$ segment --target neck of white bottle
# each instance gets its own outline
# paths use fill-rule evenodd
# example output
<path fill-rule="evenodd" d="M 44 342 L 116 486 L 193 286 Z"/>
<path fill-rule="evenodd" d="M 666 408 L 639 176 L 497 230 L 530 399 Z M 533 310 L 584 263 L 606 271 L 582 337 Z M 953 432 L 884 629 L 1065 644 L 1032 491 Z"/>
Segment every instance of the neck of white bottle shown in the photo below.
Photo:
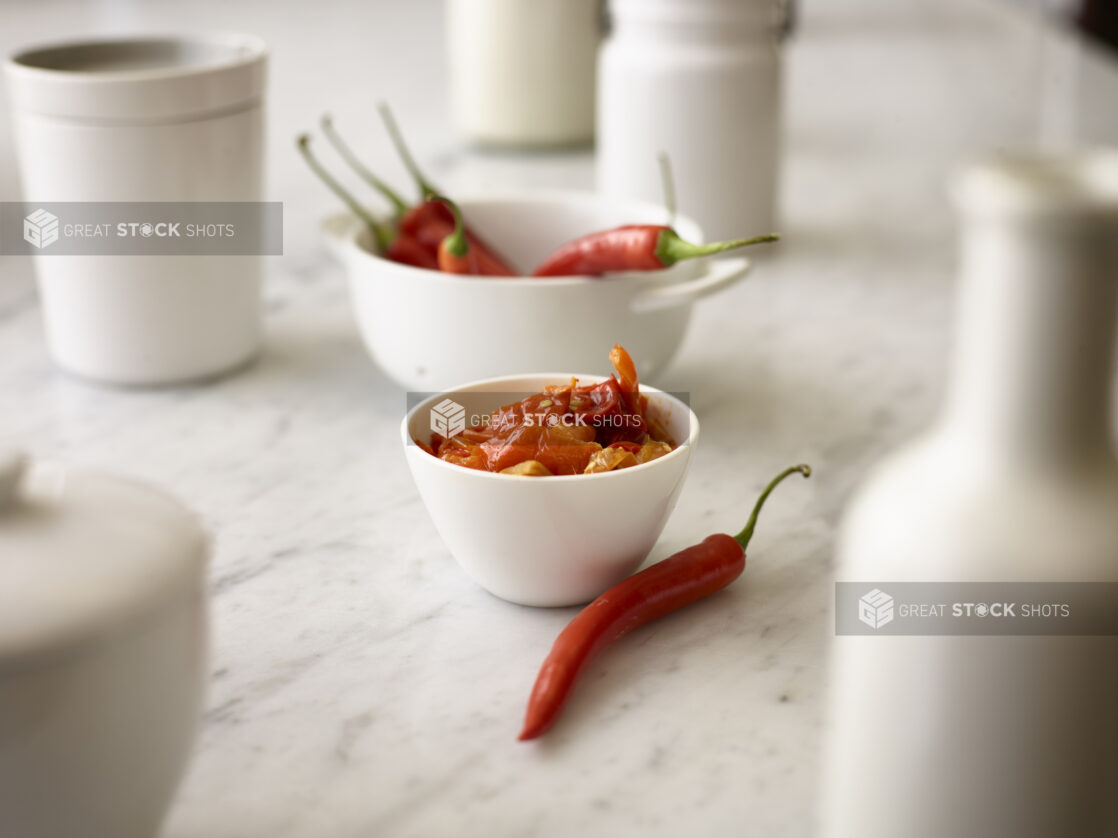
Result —
<path fill-rule="evenodd" d="M 955 352 L 946 408 L 945 430 L 974 444 L 977 456 L 1010 459 L 1019 463 L 1066 465 L 1110 455 L 1109 399 L 1118 281 L 1114 231 L 1063 219 L 995 215 L 964 217 L 961 281 Z"/>
<path fill-rule="evenodd" d="M 648 45 L 661 43 L 669 45 L 694 44 L 708 45 L 739 44 L 744 40 L 778 42 L 780 21 L 775 4 L 753 0 L 611 0 L 609 7 L 613 38 Z"/>

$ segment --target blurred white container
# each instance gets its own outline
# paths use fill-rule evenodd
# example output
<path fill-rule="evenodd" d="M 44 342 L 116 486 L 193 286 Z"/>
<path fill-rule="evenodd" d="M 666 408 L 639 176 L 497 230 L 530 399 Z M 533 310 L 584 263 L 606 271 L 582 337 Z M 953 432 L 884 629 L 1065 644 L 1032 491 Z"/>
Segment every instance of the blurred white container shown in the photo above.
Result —
<path fill-rule="evenodd" d="M 660 202 L 662 193 L 656 156 L 663 151 L 670 156 L 681 210 L 695 218 L 712 241 L 774 231 L 777 226 L 776 204 L 780 151 L 781 92 L 780 11 L 774 0 L 610 0 L 611 35 L 600 51 L 598 98 L 598 189 L 605 194 Z"/>
<path fill-rule="evenodd" d="M 468 139 L 479 144 L 501 146 L 556 146 L 586 143 L 593 139 L 596 54 L 600 38 L 601 0 L 447 0 L 446 32 L 453 117 L 458 130 Z"/>
<path fill-rule="evenodd" d="M 6 69 L 25 202 L 200 201 L 260 201 L 262 197 L 263 98 L 268 50 L 259 39 L 235 34 L 204 37 L 163 37 L 71 43 L 22 51 L 7 61 Z M 49 347 L 56 363 L 71 373 L 107 383 L 131 385 L 165 384 L 208 377 L 238 367 L 256 354 L 260 339 L 260 290 L 264 260 L 258 256 L 41 255 L 35 258 Z"/>
<path fill-rule="evenodd" d="M 44 464 L 28 467 L 20 454 L 0 450 L 0 835 L 22 838 L 150 838 L 156 834 L 185 767 L 195 733 L 204 692 L 207 637 L 205 571 L 210 545 L 196 518 L 173 499 L 140 484 L 97 473 Z"/>
<path fill-rule="evenodd" d="M 957 190 L 964 226 L 956 353 L 944 416 L 935 429 L 879 466 L 847 510 L 838 548 L 840 582 L 1118 582 L 1118 469 L 1111 443 L 1109 413 L 1118 283 L 1118 150 L 1058 158 L 1004 155 L 968 172 Z M 831 838 L 886 838 L 1112 836 L 1118 821 L 1118 637 L 841 636 L 836 639 L 821 835 Z"/>

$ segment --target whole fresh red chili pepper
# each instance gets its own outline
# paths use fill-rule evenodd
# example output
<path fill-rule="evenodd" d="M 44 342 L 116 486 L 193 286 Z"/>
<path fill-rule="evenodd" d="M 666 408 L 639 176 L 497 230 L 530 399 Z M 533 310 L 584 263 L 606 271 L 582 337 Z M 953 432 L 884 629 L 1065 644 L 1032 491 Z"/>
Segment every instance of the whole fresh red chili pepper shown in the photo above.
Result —
<path fill-rule="evenodd" d="M 453 219 L 445 226 L 443 235 L 436 238 L 437 230 L 427 232 L 423 222 L 416 223 L 414 209 L 396 191 L 370 171 L 341 137 L 329 114 L 323 114 L 322 119 L 322 131 L 344 161 L 368 183 L 392 204 L 392 215 L 396 219 L 397 227 L 394 236 L 386 225 L 379 225 L 341 185 L 322 170 L 322 166 L 312 162 L 312 168 L 372 230 L 378 246 L 388 258 L 403 265 L 438 270 L 438 246 L 454 227 Z M 383 247 L 386 241 L 391 241 L 387 248 Z M 447 210 L 441 203 L 439 209 Z M 415 235 L 418 230 L 422 237 Z"/>
<path fill-rule="evenodd" d="M 615 585 L 583 609 L 559 635 L 541 668 L 530 697 L 520 740 L 530 740 L 546 732 L 554 723 L 577 680 L 589 661 L 611 643 L 640 626 L 701 599 L 727 586 L 741 574 L 745 566 L 745 551 L 753 533 L 758 515 L 767 497 L 780 482 L 795 472 L 809 478 L 812 469 L 806 465 L 797 465 L 784 470 L 767 485 L 759 497 L 745 527 L 738 535 L 716 534 L 657 563 Z"/>
<path fill-rule="evenodd" d="M 436 255 L 420 245 L 414 238 L 391 226 L 377 221 L 360 202 L 331 175 L 314 156 L 309 147 L 310 136 L 305 134 L 297 138 L 297 146 L 311 169 L 349 208 L 354 214 L 364 222 L 371 234 L 377 251 L 392 261 L 417 267 L 436 270 L 438 266 Z"/>
<path fill-rule="evenodd" d="M 392 213 L 397 223 L 396 237 L 385 251 L 387 258 L 402 264 L 438 270 L 438 247 L 454 229 L 454 215 L 438 201 L 424 201 L 411 208 L 398 192 L 370 171 L 341 137 L 329 114 L 324 114 L 321 121 L 323 133 L 351 169 L 392 204 Z M 329 187 L 340 194 L 341 186 L 337 181 L 328 181 Z M 343 197 L 352 210 L 355 200 Z"/>
<path fill-rule="evenodd" d="M 608 230 L 592 233 L 567 243 L 546 258 L 533 272 L 533 276 L 542 277 L 565 276 L 597 276 L 608 272 L 656 270 L 669 267 L 680 260 L 710 255 L 755 244 L 777 241 L 780 235 L 768 234 L 754 237 L 700 245 L 685 241 L 671 227 L 664 225 L 627 225 Z"/>
<path fill-rule="evenodd" d="M 431 200 L 443 202 L 449 207 L 455 220 L 453 230 L 440 243 L 438 251 L 438 268 L 445 273 L 475 275 L 481 273 L 476 249 L 470 246 L 464 231 L 464 222 L 460 211 L 456 204 L 444 197 L 438 196 Z"/>
<path fill-rule="evenodd" d="M 401 232 L 397 232 L 396 236 L 385 252 L 388 259 L 398 263 L 431 270 L 440 270 L 437 256 L 415 239 Z"/>
<path fill-rule="evenodd" d="M 422 246 L 430 249 L 432 253 L 436 253 L 443 240 L 454 232 L 455 222 L 453 214 L 441 200 L 429 199 L 411 208 L 400 221 L 400 230 L 402 234 L 412 237 Z M 518 275 L 489 245 L 466 225 L 465 236 L 471 248 L 476 254 L 481 275 L 505 277 Z"/>
<path fill-rule="evenodd" d="M 400 218 L 400 227 L 402 232 L 415 238 L 422 244 L 430 247 L 433 253 L 437 251 L 443 240 L 452 232 L 455 221 L 449 209 L 442 201 L 430 200 L 441 192 L 423 175 L 409 149 L 390 109 L 385 102 L 378 105 L 378 111 L 393 144 L 405 167 L 419 188 L 421 200 Z M 477 258 L 482 269 L 481 273 L 490 276 L 515 276 L 519 275 L 495 249 L 467 225 L 465 232 L 471 247 L 477 251 Z"/>

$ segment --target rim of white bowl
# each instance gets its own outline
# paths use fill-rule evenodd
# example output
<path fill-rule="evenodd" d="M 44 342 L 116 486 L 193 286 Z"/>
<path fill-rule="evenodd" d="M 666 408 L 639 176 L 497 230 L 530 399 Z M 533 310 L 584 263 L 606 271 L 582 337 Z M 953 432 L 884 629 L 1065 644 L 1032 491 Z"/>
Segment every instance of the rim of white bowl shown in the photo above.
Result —
<path fill-rule="evenodd" d="M 258 36 L 231 30 L 214 30 L 191 33 L 156 32 L 144 34 L 64 39 L 33 44 L 9 55 L 5 63 L 12 72 L 71 82 L 75 81 L 92 86 L 128 82 L 194 78 L 252 65 L 271 56 L 267 42 Z M 211 47 L 227 48 L 230 52 L 228 57 L 190 64 L 185 63 L 136 69 L 99 70 L 95 72 L 85 70 L 51 66 L 43 63 L 49 57 L 82 50 L 105 50 L 113 48 L 140 46 Z"/>
<path fill-rule="evenodd" d="M 660 205 L 647 201 L 611 198 L 587 191 L 550 189 L 526 193 L 506 192 L 481 195 L 466 194 L 455 199 L 459 205 L 487 203 L 519 203 L 552 204 L 562 201 L 578 200 L 606 202 L 667 212 Z M 599 276 L 573 275 L 546 277 L 521 276 L 505 277 L 471 276 L 467 278 L 474 283 L 489 283 L 507 285 L 536 285 L 544 281 L 551 285 L 561 285 L 644 281 L 650 284 L 673 281 L 664 275 L 675 265 L 657 271 L 629 271 Z M 359 219 L 344 209 L 326 216 L 326 220 L 345 218 L 350 222 L 342 237 L 346 246 L 377 262 L 383 262 L 411 273 L 417 273 L 433 281 L 459 283 L 464 277 L 395 262 L 375 253 L 360 243 L 359 239 L 368 233 Z M 692 218 L 683 214 L 677 214 L 672 228 L 691 228 L 692 240 L 699 244 L 704 240 L 701 226 Z M 378 221 L 391 221 L 389 215 L 373 214 Z"/>
<path fill-rule="evenodd" d="M 689 415 L 689 431 L 687 439 L 673 448 L 668 454 L 637 466 L 590 474 L 560 475 L 549 475 L 545 478 L 521 475 L 511 475 L 468 468 L 450 463 L 429 454 L 417 445 L 409 435 L 408 429 L 414 415 L 426 406 L 450 393 L 468 391 L 474 388 L 529 379 L 555 379 L 557 383 L 569 382 L 572 377 L 582 382 L 600 383 L 611 376 L 550 373 L 530 373 L 509 375 L 477 380 L 452 388 L 448 388 L 422 401 L 407 412 L 401 423 L 401 440 L 405 450 L 412 447 L 432 460 L 439 467 L 450 469 L 455 473 L 470 473 L 481 479 L 499 479 L 506 482 L 515 480 L 546 484 L 562 481 L 605 479 L 652 468 L 659 464 L 682 455 L 685 448 L 691 449 L 699 438 L 699 420 L 693 409 L 687 403 L 660 389 L 642 383 L 639 387 L 641 394 L 660 396 L 685 408 Z"/>

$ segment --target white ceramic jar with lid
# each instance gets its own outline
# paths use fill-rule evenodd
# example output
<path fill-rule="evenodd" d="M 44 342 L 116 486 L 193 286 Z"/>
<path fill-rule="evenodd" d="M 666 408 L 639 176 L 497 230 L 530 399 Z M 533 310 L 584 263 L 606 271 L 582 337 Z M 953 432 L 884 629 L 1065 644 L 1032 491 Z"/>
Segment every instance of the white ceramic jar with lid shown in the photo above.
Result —
<path fill-rule="evenodd" d="M 611 35 L 600 51 L 598 97 L 598 188 L 606 194 L 656 201 L 662 200 L 657 155 L 666 151 L 673 167 L 680 209 L 697 219 L 712 241 L 769 232 L 776 228 L 781 106 L 781 8 L 772 0 L 609 0 Z"/>
<path fill-rule="evenodd" d="M 48 464 L 28 466 L 20 453 L 0 450 L 0 835 L 24 838 L 151 838 L 156 834 L 183 771 L 193 741 L 204 690 L 207 636 L 205 578 L 209 541 L 194 516 L 168 496 L 130 480 Z"/>
<path fill-rule="evenodd" d="M 1118 149 L 1047 157 L 1028 154 L 1000 155 L 967 172 L 956 193 L 964 225 L 956 348 L 943 417 L 933 429 L 878 466 L 847 511 L 838 544 L 838 580 L 874 587 L 895 582 L 1038 582 L 1118 583 L 1118 468 L 1111 439 L 1116 307 L 1118 303 Z M 824 838 L 1115 836 L 1118 820 L 1118 638 L 1110 636 L 840 636 L 835 642 L 822 826 Z"/>

